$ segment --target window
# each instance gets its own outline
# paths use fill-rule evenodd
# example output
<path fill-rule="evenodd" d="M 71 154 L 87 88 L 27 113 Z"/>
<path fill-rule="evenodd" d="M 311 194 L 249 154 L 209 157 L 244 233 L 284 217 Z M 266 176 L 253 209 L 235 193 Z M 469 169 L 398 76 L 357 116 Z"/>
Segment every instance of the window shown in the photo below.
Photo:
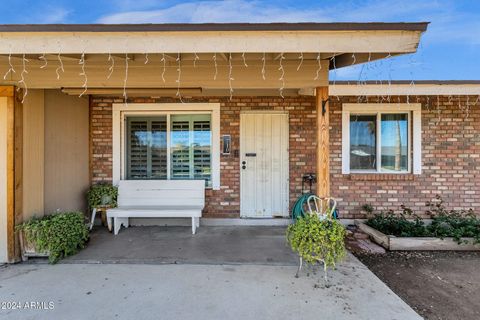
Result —
<path fill-rule="evenodd" d="M 147 179 L 167 179 L 167 120 L 165 115 L 160 117 L 148 118 L 131 117 L 127 118 L 127 173 L 127 179 L 138 179 L 142 180 Z"/>
<path fill-rule="evenodd" d="M 112 153 L 112 183 L 116 184 L 123 179 L 206 179 L 206 185 L 214 190 L 220 190 L 220 103 L 128 103 L 114 103 L 112 113 L 112 132 L 113 136 Z"/>
<path fill-rule="evenodd" d="M 210 115 L 171 115 L 171 179 L 205 179 L 208 187 L 211 183 L 211 124 Z"/>
<path fill-rule="evenodd" d="M 134 116 L 127 116 L 126 137 L 126 177 L 133 180 L 158 179 L 175 179 L 186 180 L 191 179 L 206 180 L 206 187 L 211 187 L 211 165 L 212 147 L 211 114 L 170 114 L 169 116 L 165 115 L 144 117 Z"/>
<path fill-rule="evenodd" d="M 415 104 L 409 105 L 364 104 L 347 104 L 343 105 L 342 119 L 342 173 L 407 173 L 412 172 L 416 174 L 421 173 L 421 136 L 420 119 L 421 113 L 420 105 Z"/>
<path fill-rule="evenodd" d="M 375 115 L 350 114 L 350 171 L 358 170 L 390 172 L 408 172 L 408 152 L 409 148 L 408 135 L 408 113 L 394 114 L 386 114 L 380 113 Z M 377 147 L 380 146 L 378 154 L 377 153 Z"/>

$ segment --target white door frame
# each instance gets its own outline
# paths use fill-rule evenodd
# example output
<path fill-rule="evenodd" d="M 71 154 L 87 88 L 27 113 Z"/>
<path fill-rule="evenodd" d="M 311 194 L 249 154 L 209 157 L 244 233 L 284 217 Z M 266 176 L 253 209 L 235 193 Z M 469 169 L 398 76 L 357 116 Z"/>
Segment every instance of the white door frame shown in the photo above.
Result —
<path fill-rule="evenodd" d="M 289 158 L 289 113 L 286 111 L 259 110 L 249 110 L 247 111 L 240 111 L 240 131 L 239 129 L 240 137 L 239 136 L 240 146 L 239 167 L 240 173 L 240 214 L 241 218 L 254 218 L 253 216 L 245 215 L 244 212 L 245 208 L 242 199 L 243 179 L 242 168 L 242 164 L 243 156 L 245 152 L 244 147 L 242 141 L 242 136 L 243 128 L 244 124 L 242 120 L 242 114 L 264 114 L 271 115 L 275 114 L 286 115 L 287 119 L 286 130 L 287 130 L 286 145 L 286 155 L 285 176 L 286 178 L 284 182 L 286 185 L 286 192 L 285 196 L 286 200 L 286 208 L 284 213 L 283 211 L 283 217 L 289 217 L 289 167 L 290 163 Z M 271 218 L 269 217 L 263 217 L 266 218 Z M 278 216 L 274 216 L 273 218 Z"/>

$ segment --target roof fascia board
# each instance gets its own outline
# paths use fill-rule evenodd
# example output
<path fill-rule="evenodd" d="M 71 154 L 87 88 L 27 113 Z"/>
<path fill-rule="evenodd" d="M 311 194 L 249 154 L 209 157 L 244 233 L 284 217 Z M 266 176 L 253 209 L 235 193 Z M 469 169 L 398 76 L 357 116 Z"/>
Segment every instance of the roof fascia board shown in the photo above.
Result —
<path fill-rule="evenodd" d="M 211 31 L 207 32 L 150 32 L 146 33 L 130 32 L 103 33 L 95 32 L 84 33 L 66 32 L 0 32 L 0 54 L 35 54 L 52 53 L 79 54 L 83 53 L 94 54 L 115 53 L 119 54 L 130 53 L 189 53 L 194 52 L 198 53 L 221 52 L 233 53 L 266 52 L 303 53 L 335 52 L 342 53 L 346 52 L 391 53 L 410 53 L 416 51 L 421 35 L 421 31 L 404 31 L 400 30 L 382 31 L 296 31 L 274 32 L 269 31 L 255 32 L 250 31 L 240 32 Z"/>

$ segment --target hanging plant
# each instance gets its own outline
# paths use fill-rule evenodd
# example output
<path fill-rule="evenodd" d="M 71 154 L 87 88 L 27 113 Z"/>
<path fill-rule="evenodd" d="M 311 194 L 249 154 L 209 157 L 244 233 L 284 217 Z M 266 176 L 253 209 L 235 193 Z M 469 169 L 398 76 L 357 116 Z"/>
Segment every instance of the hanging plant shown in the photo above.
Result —
<path fill-rule="evenodd" d="M 340 261 L 346 256 L 346 252 L 344 240 L 346 233 L 344 226 L 338 220 L 330 219 L 321 219 L 316 215 L 309 214 L 304 217 L 300 218 L 293 224 L 288 227 L 286 237 L 293 251 L 298 253 L 300 260 L 313 265 L 323 263 L 324 279 L 326 284 L 328 283 L 327 274 L 328 268 L 335 268 L 336 263 Z"/>

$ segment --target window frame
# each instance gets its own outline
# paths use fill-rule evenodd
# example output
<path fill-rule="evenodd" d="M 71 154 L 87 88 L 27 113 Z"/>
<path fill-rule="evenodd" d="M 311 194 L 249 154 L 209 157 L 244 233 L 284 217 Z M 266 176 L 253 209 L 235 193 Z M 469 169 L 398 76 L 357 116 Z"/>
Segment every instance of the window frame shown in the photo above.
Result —
<path fill-rule="evenodd" d="M 342 174 L 421 174 L 421 104 L 367 104 L 343 104 L 342 109 Z M 403 171 L 384 171 L 381 167 L 381 114 L 407 114 L 408 137 L 407 152 L 408 156 L 407 161 L 407 170 Z M 350 169 L 350 115 L 376 115 L 376 170 L 372 170 Z"/>
<path fill-rule="evenodd" d="M 113 134 L 112 159 L 112 180 L 113 184 L 118 184 L 119 180 L 126 180 L 126 135 L 127 117 L 140 117 L 163 116 L 167 116 L 167 126 L 171 124 L 170 116 L 176 114 L 192 115 L 195 114 L 209 114 L 211 123 L 211 187 L 207 187 L 216 190 L 220 189 L 220 103 L 186 103 L 182 104 L 172 103 L 114 103 L 112 110 L 112 130 Z M 167 150 L 171 147 L 171 139 L 170 134 L 167 134 Z M 167 171 L 169 174 L 171 169 L 169 156 L 167 159 Z"/>

